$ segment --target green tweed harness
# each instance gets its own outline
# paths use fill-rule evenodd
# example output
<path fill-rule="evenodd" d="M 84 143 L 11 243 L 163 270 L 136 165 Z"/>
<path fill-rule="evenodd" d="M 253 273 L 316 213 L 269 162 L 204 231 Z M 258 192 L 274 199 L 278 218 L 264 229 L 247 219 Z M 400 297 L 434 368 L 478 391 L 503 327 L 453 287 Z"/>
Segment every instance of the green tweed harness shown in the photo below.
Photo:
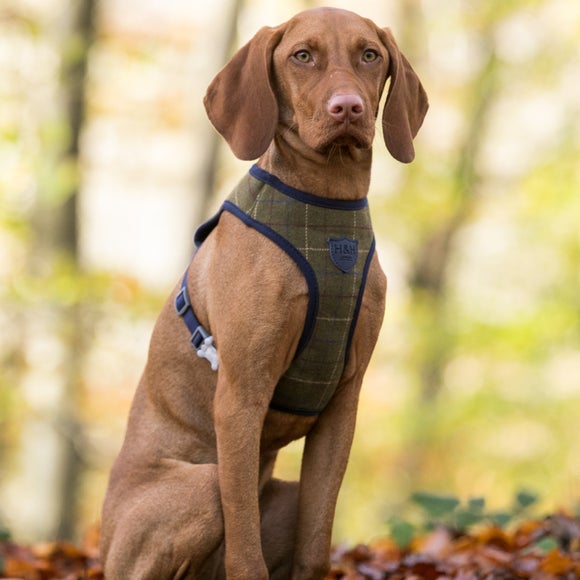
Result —
<path fill-rule="evenodd" d="M 295 189 L 282 183 L 279 179 L 254 165 L 226 200 L 216 216 L 201 226 L 196 233 L 195 240 L 198 247 L 216 225 L 222 212 L 228 211 L 273 241 L 293 259 L 304 275 L 309 291 L 308 309 L 305 324 L 294 359 L 277 386 L 270 406 L 275 409 L 296 414 L 315 415 L 322 412 L 336 390 L 345 366 L 361 303 L 367 275 L 375 245 L 367 199 L 349 201 L 321 198 Z"/>

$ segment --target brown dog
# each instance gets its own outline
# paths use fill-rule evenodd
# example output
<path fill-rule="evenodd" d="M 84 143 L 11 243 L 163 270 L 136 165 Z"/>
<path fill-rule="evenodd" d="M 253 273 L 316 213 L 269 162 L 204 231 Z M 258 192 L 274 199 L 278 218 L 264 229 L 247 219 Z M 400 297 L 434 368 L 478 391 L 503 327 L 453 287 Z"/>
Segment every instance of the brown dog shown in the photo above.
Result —
<path fill-rule="evenodd" d="M 263 28 L 238 52 L 210 84 L 205 102 L 209 118 L 240 159 L 260 159 L 213 220 L 201 228 L 197 237 L 199 247 L 188 272 L 161 313 L 152 337 L 148 361 L 134 400 L 124 444 L 111 474 L 102 520 L 102 552 L 107 580 L 157 580 L 170 578 L 319 579 L 327 572 L 335 504 L 351 448 L 360 386 L 382 323 L 387 282 L 376 258 L 366 199 L 370 176 L 372 142 L 381 93 L 388 77 L 391 81 L 381 123 L 389 153 L 404 163 L 414 158 L 413 141 L 428 107 L 425 92 L 407 60 L 399 51 L 390 31 L 345 10 L 319 9 L 303 12 L 278 28 Z M 271 476 L 279 448 L 306 436 L 300 482 L 280 482 Z"/>

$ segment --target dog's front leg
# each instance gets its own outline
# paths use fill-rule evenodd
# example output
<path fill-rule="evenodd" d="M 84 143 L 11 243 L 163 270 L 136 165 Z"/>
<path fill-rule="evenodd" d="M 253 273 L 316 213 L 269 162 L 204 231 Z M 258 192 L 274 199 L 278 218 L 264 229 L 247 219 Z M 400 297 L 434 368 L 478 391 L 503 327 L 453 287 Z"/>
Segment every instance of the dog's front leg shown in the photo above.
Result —
<path fill-rule="evenodd" d="M 308 291 L 297 267 L 285 258 L 283 251 L 265 239 L 261 233 L 249 228 L 234 216 L 224 211 L 214 236 L 205 241 L 197 256 L 197 272 L 201 272 L 199 286 L 203 291 L 197 292 L 194 284 L 190 295 L 207 295 L 207 305 L 196 307 L 202 317 L 205 309 L 218 348 L 220 359 L 213 404 L 213 415 L 217 446 L 218 475 L 225 534 L 225 566 L 228 579 L 263 580 L 269 578 L 262 547 L 259 498 L 260 476 L 260 448 L 264 423 L 276 384 L 290 363 L 301 335 L 307 306 Z"/>
<path fill-rule="evenodd" d="M 328 569 L 333 519 L 339 490 L 347 464 L 354 433 L 359 395 L 364 375 L 378 337 L 384 314 L 386 287 L 386 279 L 375 255 L 371 266 L 360 313 L 343 377 L 333 397 L 307 436 L 302 462 L 297 532 L 293 565 L 292 580 L 322 579 Z"/>
<path fill-rule="evenodd" d="M 228 580 L 238 579 L 251 580 L 268 580 L 268 572 L 263 556 L 261 542 L 259 500 L 259 459 L 260 439 L 265 413 L 267 409 L 267 401 L 249 401 L 247 396 L 241 396 L 247 386 L 236 384 L 239 379 L 231 379 L 225 370 L 220 368 L 215 403 L 215 421 L 218 455 L 218 471 L 225 530 L 226 572 Z"/>
<path fill-rule="evenodd" d="M 307 436 L 302 460 L 298 522 L 292 580 L 311 580 L 324 578 L 329 566 L 332 527 L 337 498 L 347 464 L 353 437 L 356 419 L 356 409 L 362 376 L 346 384 L 342 385 L 311 431 Z"/>

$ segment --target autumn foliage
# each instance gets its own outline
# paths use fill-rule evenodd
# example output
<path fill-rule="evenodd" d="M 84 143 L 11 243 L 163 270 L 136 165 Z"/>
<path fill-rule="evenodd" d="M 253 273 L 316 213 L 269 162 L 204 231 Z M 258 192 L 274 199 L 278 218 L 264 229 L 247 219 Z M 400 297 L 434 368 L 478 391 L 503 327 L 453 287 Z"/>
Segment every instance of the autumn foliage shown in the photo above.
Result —
<path fill-rule="evenodd" d="M 326 579 L 360 580 L 364 579 L 379 580 L 437 580 L 456 579 L 467 580 L 524 579 L 541 580 L 580 579 L 580 520 L 560 513 L 542 520 L 534 520 L 523 522 L 511 531 L 507 531 L 496 525 L 485 526 L 468 533 L 460 533 L 442 525 L 423 537 L 413 539 L 407 548 L 401 548 L 391 539 L 382 539 L 367 545 L 359 545 L 352 549 L 336 548 L 333 553 L 333 567 Z"/>
<path fill-rule="evenodd" d="M 6 578 L 24 580 L 81 580 L 100 580 L 104 578 L 98 557 L 98 531 L 94 528 L 86 536 L 81 546 L 77 546 L 66 542 L 54 542 L 42 543 L 27 547 L 11 542 L 7 534 L 0 536 L 0 578 Z"/>
<path fill-rule="evenodd" d="M 440 525 L 428 533 L 412 538 L 407 546 L 402 547 L 392 538 L 386 538 L 351 548 L 341 546 L 333 548 L 331 569 L 326 580 L 439 580 L 454 579 L 467 580 L 524 579 L 541 580 L 580 579 L 580 519 L 563 513 L 559 513 L 540 520 L 526 520 L 507 530 L 495 524 L 476 526 L 469 531 L 459 531 L 446 525 Z M 91 532 L 81 547 L 66 543 L 46 543 L 28 547 L 17 545 L 6 537 L 0 540 L 0 578 L 32 580 L 77 579 L 104 580 L 98 557 L 98 538 L 96 533 Z"/>

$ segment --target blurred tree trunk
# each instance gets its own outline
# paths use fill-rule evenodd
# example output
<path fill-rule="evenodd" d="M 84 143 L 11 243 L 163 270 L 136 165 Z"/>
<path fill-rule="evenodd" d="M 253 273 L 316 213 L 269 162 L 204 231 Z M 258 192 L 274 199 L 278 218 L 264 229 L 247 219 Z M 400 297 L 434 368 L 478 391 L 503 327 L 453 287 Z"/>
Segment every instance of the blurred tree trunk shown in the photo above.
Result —
<path fill-rule="evenodd" d="M 62 479 L 58 496 L 59 523 L 57 533 L 57 538 L 70 539 L 74 534 L 78 511 L 77 498 L 84 464 L 82 445 L 83 441 L 82 424 L 77 415 L 83 387 L 82 370 L 84 355 L 88 340 L 83 314 L 82 302 L 76 302 L 62 314 L 70 329 L 63 339 L 67 341 L 67 363 L 65 368 L 64 387 L 65 398 L 62 403 L 62 415 L 65 428 L 61 435 L 63 454 Z M 63 60 L 63 86 L 67 123 L 70 128 L 70 143 L 63 156 L 78 170 L 74 173 L 79 174 L 81 132 L 85 116 L 85 99 L 89 51 L 94 39 L 96 0 L 82 0 L 72 5 L 74 11 L 70 24 L 70 33 L 65 42 Z M 62 208 L 63 229 L 61 239 L 57 240 L 56 248 L 70 257 L 80 274 L 82 269 L 79 261 L 78 214 L 79 178 Z"/>
<path fill-rule="evenodd" d="M 51 35 L 61 61 L 57 106 L 52 110 L 50 119 L 42 119 L 41 123 L 55 127 L 55 136 L 44 145 L 43 158 L 44 174 L 39 180 L 39 188 L 32 216 L 32 232 L 30 258 L 30 273 L 43 287 L 42 300 L 29 311 L 29 333 L 26 346 L 30 369 L 26 378 L 24 392 L 30 415 L 22 428 L 21 479 L 34 495 L 28 499 L 37 506 L 26 525 L 36 537 L 70 539 L 73 535 L 77 512 L 77 493 L 82 472 L 82 424 L 77 415 L 82 391 L 82 370 L 84 354 L 89 338 L 84 322 L 80 275 L 77 206 L 79 187 L 79 159 L 80 137 L 85 112 L 84 103 L 88 51 L 92 42 L 96 0 L 81 0 L 70 5 L 70 10 L 63 10 L 61 18 L 47 34 Z"/>
<path fill-rule="evenodd" d="M 446 288 L 449 269 L 458 235 L 477 205 L 480 180 L 476 167 L 482 145 L 485 141 L 485 133 L 490 109 L 497 95 L 498 64 L 493 43 L 494 32 L 492 23 L 483 23 L 480 35 L 480 42 L 486 54 L 486 61 L 472 82 L 468 96 L 467 114 L 465 120 L 464 140 L 460 147 L 456 164 L 450 177 L 451 201 L 447 217 L 427 232 L 411 267 L 410 287 L 414 297 L 418 342 L 416 359 L 419 388 L 417 394 L 415 427 L 405 455 L 405 467 L 411 489 L 419 489 L 429 477 L 429 459 L 426 454 L 437 420 L 436 404 L 442 389 L 444 372 L 454 347 L 452 336 L 453 313 L 448 307 Z M 423 54 L 425 47 L 419 44 L 426 36 L 417 32 L 423 29 L 423 17 L 420 4 L 417 0 L 406 0 L 402 5 L 402 46 L 413 62 Z"/>
<path fill-rule="evenodd" d="M 423 58 L 426 49 L 425 42 L 427 36 L 425 22 L 425 17 L 423 12 L 421 0 L 404 0 L 400 3 L 401 21 L 400 30 L 397 30 L 397 40 L 399 45 L 403 50 L 408 60 L 417 66 L 418 62 Z"/>
<path fill-rule="evenodd" d="M 457 236 L 469 218 L 477 202 L 477 192 L 480 180 L 475 166 L 485 137 L 485 129 L 489 111 L 497 92 L 497 79 L 498 65 L 494 50 L 490 40 L 486 39 L 488 57 L 487 61 L 472 86 L 471 113 L 467 120 L 466 136 L 452 177 L 453 199 L 452 210 L 446 220 L 428 234 L 416 258 L 411 277 L 411 287 L 428 305 L 431 320 L 427 327 L 438 330 L 432 334 L 421 367 L 421 399 L 427 403 L 432 402 L 439 394 L 442 384 L 442 375 L 451 346 L 446 338 L 449 334 L 447 328 L 453 314 L 445 310 L 446 299 L 445 288 L 448 269 Z"/>
<path fill-rule="evenodd" d="M 199 211 L 201 219 L 205 219 L 208 215 L 211 203 L 216 187 L 216 179 L 219 163 L 219 155 L 222 142 L 222 138 L 213 128 L 208 134 L 207 139 L 206 156 L 201 173 L 201 179 L 203 195 L 203 200 Z M 219 56 L 219 61 L 215 63 L 219 69 L 225 64 L 232 54 L 238 47 L 238 23 L 240 14 L 244 6 L 244 0 L 231 0 L 227 22 L 226 20 L 225 32 L 222 38 L 221 45 L 216 52 Z"/>
<path fill-rule="evenodd" d="M 488 56 L 487 61 L 480 74 L 475 80 L 472 87 L 472 104 L 471 113 L 467 121 L 466 136 L 459 155 L 452 179 L 454 208 L 444 222 L 427 235 L 426 239 L 416 258 L 411 278 L 411 286 L 428 304 L 431 319 L 429 327 L 438 330 L 433 333 L 420 370 L 422 387 L 421 398 L 426 404 L 436 400 L 442 386 L 442 375 L 452 346 L 448 340 L 448 325 L 451 321 L 452 313 L 445 310 L 446 298 L 445 289 L 447 273 L 457 235 L 468 220 L 477 203 L 477 192 L 479 184 L 479 177 L 475 167 L 484 139 L 488 113 L 496 95 L 498 65 L 493 46 L 489 38 L 486 43 Z"/>

